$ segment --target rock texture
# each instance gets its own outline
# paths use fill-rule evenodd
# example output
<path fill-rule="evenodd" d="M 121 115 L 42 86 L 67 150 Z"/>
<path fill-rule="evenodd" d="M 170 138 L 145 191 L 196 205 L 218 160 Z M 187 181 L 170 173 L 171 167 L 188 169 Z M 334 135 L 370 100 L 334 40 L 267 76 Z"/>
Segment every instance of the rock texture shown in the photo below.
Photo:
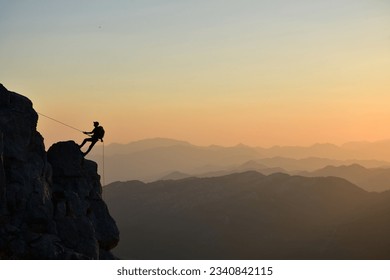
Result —
<path fill-rule="evenodd" d="M 78 146 L 72 141 L 56 143 L 46 153 L 42 136 L 36 130 L 38 114 L 34 111 L 31 100 L 21 95 L 9 91 L 0 83 L 0 259 L 114 259 L 110 250 L 116 246 L 119 240 L 119 232 L 115 222 L 111 217 L 102 198 L 102 191 L 96 163 L 88 160 L 84 160 Z"/>

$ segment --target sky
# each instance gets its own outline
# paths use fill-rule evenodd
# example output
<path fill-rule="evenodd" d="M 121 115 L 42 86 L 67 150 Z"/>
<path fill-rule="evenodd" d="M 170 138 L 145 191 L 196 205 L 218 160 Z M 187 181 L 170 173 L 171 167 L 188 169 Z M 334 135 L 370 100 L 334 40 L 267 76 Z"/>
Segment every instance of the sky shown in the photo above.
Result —
<path fill-rule="evenodd" d="M 340 144 L 351 141 L 376 141 L 390 138 L 390 2 L 386 0 L 223 0 L 143 0 L 85 1 L 0 0 L 0 81 L 8 89 L 25 95 L 32 100 L 35 110 L 79 129 L 91 131 L 93 121 L 99 121 L 106 130 L 105 143 L 126 143 L 146 138 L 163 137 L 184 140 L 199 145 L 219 145 L 230 146 L 241 143 L 253 146 L 296 145 L 310 145 L 316 143 L 329 143 Z M 81 142 L 85 135 L 40 116 L 38 127 L 48 147 L 54 142 L 71 139 Z"/>

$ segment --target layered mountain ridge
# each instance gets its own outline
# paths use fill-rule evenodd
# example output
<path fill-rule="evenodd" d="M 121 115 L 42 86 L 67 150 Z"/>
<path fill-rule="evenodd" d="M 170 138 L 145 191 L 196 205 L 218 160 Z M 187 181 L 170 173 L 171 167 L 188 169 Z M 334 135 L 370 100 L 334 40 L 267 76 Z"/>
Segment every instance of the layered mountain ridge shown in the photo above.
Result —
<path fill-rule="evenodd" d="M 388 168 L 390 158 L 384 157 L 390 147 L 386 147 L 382 142 L 373 143 L 365 145 L 361 144 L 337 146 L 329 144 L 317 144 L 307 147 L 275 147 L 267 148 L 251 147 L 240 144 L 232 147 L 212 146 L 197 146 L 187 142 L 163 138 L 146 139 L 126 144 L 110 144 L 105 147 L 106 177 L 106 182 L 136 180 L 151 182 L 164 178 L 181 178 L 187 175 L 200 177 L 224 175 L 247 170 L 256 170 L 268 175 L 274 172 L 286 172 L 292 174 L 305 171 L 311 172 L 330 165 L 335 166 L 358 164 L 366 168 Z M 96 149 L 91 152 L 91 158 L 97 162 L 102 162 L 102 150 Z"/>
<path fill-rule="evenodd" d="M 148 183 L 138 181 L 118 182 L 107 185 L 104 192 L 105 199 L 123 234 L 120 245 L 113 251 L 119 256 L 126 259 L 386 259 L 390 258 L 390 227 L 388 221 L 390 210 L 390 192 L 377 193 L 365 191 L 344 179 L 335 177 L 307 177 L 276 173 L 267 176 L 254 171 L 249 171 L 217 177 L 203 178 L 188 178 L 177 180 L 165 180 Z"/>

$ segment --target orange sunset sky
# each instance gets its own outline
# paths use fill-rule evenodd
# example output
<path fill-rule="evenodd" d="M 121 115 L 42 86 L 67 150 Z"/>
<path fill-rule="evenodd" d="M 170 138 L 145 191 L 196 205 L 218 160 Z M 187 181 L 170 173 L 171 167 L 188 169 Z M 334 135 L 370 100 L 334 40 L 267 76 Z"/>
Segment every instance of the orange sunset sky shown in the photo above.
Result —
<path fill-rule="evenodd" d="M 359 140 L 376 141 L 390 138 L 390 2 L 381 0 L 296 0 L 244 0 L 238 1 L 220 0 L 198 1 L 193 0 L 101 1 L 26 1 L 0 0 L 0 82 L 11 91 L 16 91 L 30 98 L 36 110 L 80 129 L 90 131 L 94 120 L 99 120 L 106 130 L 106 143 L 124 143 L 150 137 L 166 137 L 189 141 L 199 145 L 235 145 L 239 143 L 260 146 L 287 145 L 305 145 L 328 142 L 337 144 Z M 53 142 L 70 139 L 80 142 L 85 136 L 78 132 L 41 117 L 38 126 L 48 147 Z"/>

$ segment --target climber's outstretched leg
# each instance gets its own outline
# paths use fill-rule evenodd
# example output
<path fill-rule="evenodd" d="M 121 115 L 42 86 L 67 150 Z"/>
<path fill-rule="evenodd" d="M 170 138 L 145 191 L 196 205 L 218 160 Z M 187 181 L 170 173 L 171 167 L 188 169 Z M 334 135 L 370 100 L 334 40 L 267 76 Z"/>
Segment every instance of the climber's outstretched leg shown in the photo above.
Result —
<path fill-rule="evenodd" d="M 91 151 L 91 150 L 95 144 L 96 144 L 97 140 L 93 139 L 92 138 L 91 143 L 89 147 L 85 153 L 82 154 L 85 156 Z"/>
<path fill-rule="evenodd" d="M 78 146 L 81 148 L 87 143 L 85 142 L 93 142 L 94 139 L 92 138 L 87 138 L 85 139 L 84 139 L 81 145 Z"/>

